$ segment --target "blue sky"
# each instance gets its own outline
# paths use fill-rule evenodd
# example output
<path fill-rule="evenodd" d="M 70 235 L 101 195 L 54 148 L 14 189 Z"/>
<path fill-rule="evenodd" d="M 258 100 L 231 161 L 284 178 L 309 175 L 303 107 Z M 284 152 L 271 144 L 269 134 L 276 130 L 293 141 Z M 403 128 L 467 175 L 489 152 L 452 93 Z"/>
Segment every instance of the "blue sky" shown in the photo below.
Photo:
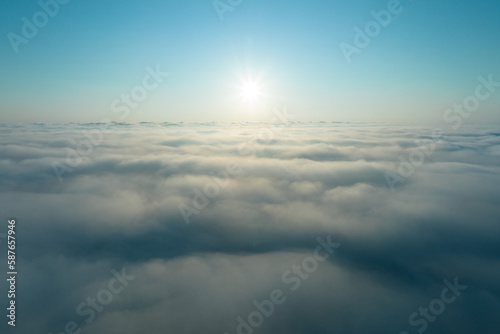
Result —
<path fill-rule="evenodd" d="M 23 16 L 33 22 L 33 15 L 42 9 L 35 0 L 6 0 L 0 6 L 1 49 L 0 58 L 1 122 L 94 122 L 105 118 L 121 120 L 111 109 L 112 102 L 142 83 L 147 67 L 159 67 L 170 75 L 129 113 L 125 121 L 226 121 L 269 120 L 272 108 L 285 106 L 301 120 L 352 121 L 395 121 L 439 122 L 445 110 L 474 92 L 480 76 L 492 75 L 500 81 L 500 47 L 498 41 L 500 30 L 500 3 L 491 1 L 459 1 L 401 0 L 402 11 L 348 64 L 339 46 L 342 42 L 353 44 L 355 26 L 362 28 L 373 19 L 369 12 L 387 9 L 388 1 L 282 1 L 244 0 L 220 19 L 211 1 L 83 1 L 73 0 L 60 6 L 58 13 L 15 53 L 8 36 L 11 32 L 22 36 Z M 500 91 L 482 104 L 469 121 L 500 121 Z M 241 100 L 242 80 L 259 81 L 260 96 L 252 106 Z"/>

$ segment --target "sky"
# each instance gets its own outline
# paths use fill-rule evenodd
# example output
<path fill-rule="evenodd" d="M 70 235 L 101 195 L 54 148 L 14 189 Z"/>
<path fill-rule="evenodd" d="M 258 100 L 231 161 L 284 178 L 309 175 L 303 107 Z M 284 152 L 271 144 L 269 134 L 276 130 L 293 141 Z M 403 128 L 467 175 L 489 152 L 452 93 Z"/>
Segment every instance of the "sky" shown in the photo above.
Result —
<path fill-rule="evenodd" d="M 375 18 L 369 13 L 388 9 L 390 1 L 283 1 L 245 0 L 220 14 L 211 1 L 188 0 L 182 1 L 84 1 L 72 0 L 58 8 L 44 25 L 40 4 L 35 1 L 7 0 L 0 5 L 0 89 L 0 122 L 46 122 L 50 123 L 114 121 L 199 122 L 267 121 L 273 108 L 286 107 L 304 121 L 405 122 L 439 123 L 444 110 L 475 92 L 479 76 L 500 78 L 500 47 L 498 42 L 500 3 L 488 0 L 458 1 L 401 0 L 398 11 L 359 53 L 351 54 L 348 61 L 340 46 L 343 42 L 355 46 L 355 27 L 364 27 Z M 125 115 L 115 108 L 123 105 L 121 98 L 142 83 L 149 67 L 169 74 Z M 468 122 L 499 122 L 500 96 L 496 94 L 482 103 L 479 111 Z M 24 16 L 32 24 L 34 14 L 41 26 L 36 34 L 27 38 L 23 35 Z M 12 42 L 24 38 L 24 42 Z"/>
<path fill-rule="evenodd" d="M 365 334 L 498 334 L 500 330 L 500 246 L 498 242 L 500 207 L 500 5 L 497 1 L 363 0 L 308 1 L 260 0 L 107 1 L 87 0 L 2 0 L 0 10 L 0 263 L 15 257 L 15 273 L 0 281 L 0 333 L 86 334 L 91 333 L 317 334 L 334 333 Z M 15 232 L 15 255 L 12 249 L 11 231 Z"/>

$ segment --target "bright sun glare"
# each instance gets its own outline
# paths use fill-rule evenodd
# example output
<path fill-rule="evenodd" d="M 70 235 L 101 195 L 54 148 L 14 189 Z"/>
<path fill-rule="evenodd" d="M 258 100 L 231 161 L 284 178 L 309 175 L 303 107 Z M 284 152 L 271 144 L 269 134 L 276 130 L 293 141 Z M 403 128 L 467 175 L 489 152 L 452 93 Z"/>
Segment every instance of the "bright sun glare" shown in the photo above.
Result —
<path fill-rule="evenodd" d="M 240 96 L 243 102 L 247 104 L 251 104 L 252 105 L 258 103 L 262 95 L 261 85 L 256 81 L 252 80 L 248 80 L 244 82 L 243 82 L 240 88 Z"/>

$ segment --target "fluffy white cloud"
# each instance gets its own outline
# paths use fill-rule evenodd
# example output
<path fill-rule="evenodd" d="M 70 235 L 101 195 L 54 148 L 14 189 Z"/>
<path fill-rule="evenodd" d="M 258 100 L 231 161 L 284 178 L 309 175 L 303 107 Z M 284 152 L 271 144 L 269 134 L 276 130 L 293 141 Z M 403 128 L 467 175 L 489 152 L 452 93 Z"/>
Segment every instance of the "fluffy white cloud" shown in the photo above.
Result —
<path fill-rule="evenodd" d="M 470 288 L 436 320 L 428 323 L 427 333 L 489 333 L 500 328 L 500 322 L 493 317 L 500 311 L 498 220 L 500 212 L 500 138 L 497 128 L 471 125 L 433 141 L 431 128 L 403 125 L 322 123 L 292 123 L 269 132 L 270 124 L 114 124 L 112 132 L 86 137 L 101 124 L 0 126 L 0 207 L 5 216 L 18 219 L 19 256 L 19 331 L 60 333 L 68 321 L 83 323 L 84 332 L 107 333 L 197 333 L 236 333 L 237 317 L 250 314 L 253 300 L 264 300 L 275 287 L 284 289 L 281 274 L 314 252 L 317 237 L 330 235 L 343 246 L 302 284 L 255 333 L 391 333 L 407 330 L 413 333 L 420 327 L 408 324 L 408 316 L 440 295 L 444 280 L 456 277 Z M 137 278 L 88 324 L 75 312 L 78 305 L 101 289 L 112 277 L 111 270 L 124 267 Z M 414 159 L 420 149 L 424 160 L 413 164 L 411 176 L 398 175 L 402 160 Z M 184 220 L 179 203 L 195 209 L 189 225 Z M 387 170 L 401 178 L 391 190 L 386 178 Z M 53 168 L 54 162 L 67 167 L 60 182 Z M 197 208 L 193 200 L 198 190 L 207 202 Z M 229 174 L 228 164 L 242 169 Z"/>

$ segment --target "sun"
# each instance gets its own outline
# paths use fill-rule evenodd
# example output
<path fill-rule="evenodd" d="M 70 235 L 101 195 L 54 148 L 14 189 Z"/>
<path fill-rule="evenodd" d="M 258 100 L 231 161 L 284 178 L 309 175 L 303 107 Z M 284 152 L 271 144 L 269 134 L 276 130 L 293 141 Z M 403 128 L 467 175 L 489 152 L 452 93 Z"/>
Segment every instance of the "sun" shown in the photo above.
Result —
<path fill-rule="evenodd" d="M 246 80 L 242 82 L 242 83 L 239 90 L 240 92 L 240 97 L 243 102 L 250 105 L 254 105 L 261 101 L 260 100 L 263 94 L 262 92 L 262 88 L 261 84 L 257 81 L 253 80 Z"/>

